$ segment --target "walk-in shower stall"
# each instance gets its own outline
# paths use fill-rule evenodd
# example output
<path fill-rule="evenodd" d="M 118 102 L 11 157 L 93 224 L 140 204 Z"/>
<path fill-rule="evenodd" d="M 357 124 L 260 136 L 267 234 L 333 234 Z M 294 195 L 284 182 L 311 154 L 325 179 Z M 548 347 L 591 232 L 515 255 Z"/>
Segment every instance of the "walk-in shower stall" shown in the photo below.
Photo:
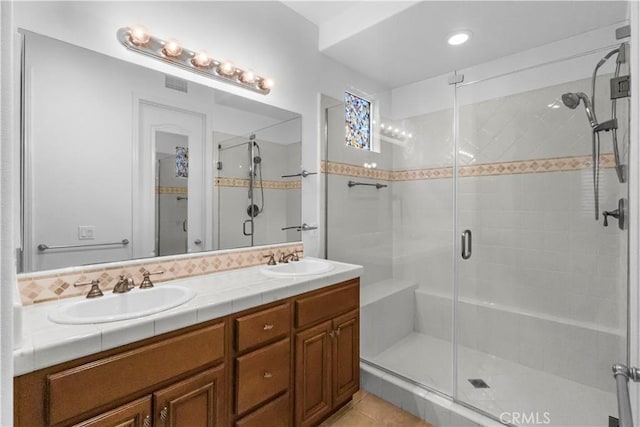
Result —
<path fill-rule="evenodd" d="M 392 94 L 369 96 L 381 114 L 373 114 L 373 152 L 355 149 L 345 144 L 345 101 L 324 98 L 325 138 L 323 157 L 327 258 L 363 265 L 361 308 L 361 363 L 500 421 L 513 425 L 607 426 L 609 416 L 617 416 L 615 385 L 611 372 L 612 364 L 627 361 L 628 232 L 624 220 L 628 190 L 628 159 L 630 102 L 623 77 L 629 75 L 629 44 L 622 46 L 623 56 L 615 52 L 626 39 L 617 40 L 611 35 L 611 42 L 558 58 L 534 62 L 525 54 L 506 71 L 480 73 L 460 71 L 392 90 Z M 349 186 L 349 180 L 381 186 Z M 596 65 L 595 92 L 592 83 Z"/>

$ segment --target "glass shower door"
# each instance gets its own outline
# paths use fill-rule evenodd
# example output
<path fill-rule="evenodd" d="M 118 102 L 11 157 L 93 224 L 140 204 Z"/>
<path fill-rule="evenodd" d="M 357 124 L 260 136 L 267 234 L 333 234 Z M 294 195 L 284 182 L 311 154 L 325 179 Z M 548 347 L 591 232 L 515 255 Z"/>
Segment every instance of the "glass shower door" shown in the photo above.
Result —
<path fill-rule="evenodd" d="M 514 425 L 607 426 L 608 416 L 617 416 L 614 382 L 611 375 L 611 364 L 626 360 L 627 230 L 618 228 L 618 221 L 610 217 L 604 227 L 602 212 L 616 210 L 620 199 L 627 199 L 627 184 L 619 182 L 614 167 L 611 132 L 600 132 L 599 219 L 595 220 L 592 151 L 592 132 L 582 104 L 571 110 L 561 102 L 564 93 L 591 92 L 591 71 L 606 51 L 601 52 L 513 73 L 475 83 L 459 84 L 456 90 L 458 108 L 457 131 L 456 324 L 456 372 L 454 396 L 459 400 Z M 596 111 L 601 123 L 612 117 L 609 84 L 612 69 L 603 67 L 597 80 Z M 628 143 L 628 99 L 618 101 L 618 140 L 624 162 Z M 581 75 L 568 77 L 568 70 L 582 70 Z"/>

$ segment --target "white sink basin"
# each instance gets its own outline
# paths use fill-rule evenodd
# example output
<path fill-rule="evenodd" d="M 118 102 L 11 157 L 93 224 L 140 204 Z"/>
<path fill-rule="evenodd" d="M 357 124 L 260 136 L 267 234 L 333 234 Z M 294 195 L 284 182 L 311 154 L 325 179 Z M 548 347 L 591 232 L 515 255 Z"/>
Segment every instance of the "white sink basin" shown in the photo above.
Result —
<path fill-rule="evenodd" d="M 283 277 L 295 277 L 306 276 L 325 273 L 334 269 L 334 265 L 324 260 L 318 259 L 303 258 L 299 261 L 289 261 L 291 262 L 270 266 L 262 266 L 261 271 L 265 276 L 278 278 Z"/>
<path fill-rule="evenodd" d="M 70 324 L 83 324 L 102 323 L 142 317 L 153 314 L 179 306 L 191 300 L 196 294 L 193 290 L 185 287 L 173 285 L 163 285 L 148 289 L 134 289 L 129 292 L 122 294 L 105 293 L 105 296 L 92 299 L 85 299 L 62 305 L 49 313 L 49 319 L 55 323 Z"/>

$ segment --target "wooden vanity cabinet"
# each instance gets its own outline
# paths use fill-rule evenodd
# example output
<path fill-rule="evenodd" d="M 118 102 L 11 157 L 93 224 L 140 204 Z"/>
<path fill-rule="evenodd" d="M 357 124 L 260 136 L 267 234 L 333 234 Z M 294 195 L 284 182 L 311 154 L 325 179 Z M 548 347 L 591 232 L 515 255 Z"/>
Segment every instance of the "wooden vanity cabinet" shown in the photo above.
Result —
<path fill-rule="evenodd" d="M 352 395 L 359 390 L 359 280 L 355 279 L 336 288 L 312 294 L 296 300 L 296 316 L 298 328 L 295 335 L 296 356 L 295 367 L 295 422 L 296 426 L 314 426 L 351 399 Z"/>
<path fill-rule="evenodd" d="M 151 427 L 152 405 L 152 399 L 150 395 L 130 403 L 121 406 L 113 410 L 107 412 L 75 425 L 75 427 Z"/>
<path fill-rule="evenodd" d="M 213 424 L 206 425 L 224 426 L 227 418 L 224 373 L 226 350 L 226 323 L 223 319 L 194 326 L 40 370 L 14 379 L 14 411 L 16 425 L 28 427 L 84 425 L 115 426 L 125 425 L 149 427 L 157 424 L 161 417 L 160 411 L 166 406 L 168 415 L 180 414 L 184 407 L 195 409 L 197 405 L 208 404 L 206 410 L 213 415 Z M 205 401 L 198 393 L 214 398 Z M 139 399 L 151 402 L 149 406 L 144 406 Z"/>
<path fill-rule="evenodd" d="M 79 426 L 84 427 L 270 427 L 315 426 L 350 400 L 359 387 L 359 278 L 210 321 L 23 375 L 14 379 L 14 425 L 26 427 L 48 426 L 53 427 Z"/>

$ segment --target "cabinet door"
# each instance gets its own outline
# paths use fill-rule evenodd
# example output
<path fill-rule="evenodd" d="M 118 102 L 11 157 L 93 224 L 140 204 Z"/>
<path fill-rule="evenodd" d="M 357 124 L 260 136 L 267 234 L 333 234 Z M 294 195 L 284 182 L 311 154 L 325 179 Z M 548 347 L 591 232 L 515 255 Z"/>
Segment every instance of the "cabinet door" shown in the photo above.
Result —
<path fill-rule="evenodd" d="M 303 426 L 314 425 L 321 419 L 330 412 L 332 406 L 331 397 L 331 342 L 330 333 L 332 329 L 332 322 L 328 321 L 319 325 L 300 332 L 296 333 L 295 400 L 295 406 L 296 426 Z"/>
<path fill-rule="evenodd" d="M 215 427 L 222 426 L 224 421 L 224 372 L 223 365 L 203 372 L 154 393 L 154 426 L 159 427 Z"/>
<path fill-rule="evenodd" d="M 151 395 L 112 410 L 75 425 L 74 427 L 151 427 Z"/>
<path fill-rule="evenodd" d="M 334 406 L 339 405 L 350 399 L 353 394 L 358 391 L 359 387 L 359 311 L 355 310 L 333 320 L 333 364 L 332 368 L 333 372 L 333 402 Z"/>

